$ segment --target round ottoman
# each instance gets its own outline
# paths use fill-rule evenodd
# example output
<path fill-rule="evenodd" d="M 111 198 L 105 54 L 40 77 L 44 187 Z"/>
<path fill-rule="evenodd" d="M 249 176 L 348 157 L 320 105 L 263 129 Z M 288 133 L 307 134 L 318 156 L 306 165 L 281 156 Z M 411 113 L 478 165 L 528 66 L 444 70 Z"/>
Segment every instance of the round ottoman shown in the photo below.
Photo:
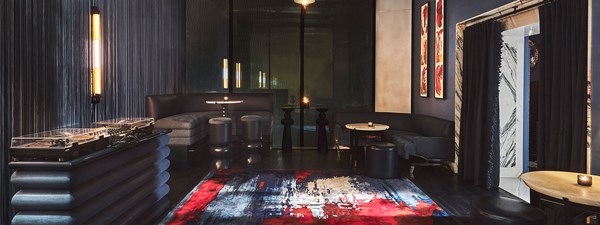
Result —
<path fill-rule="evenodd" d="M 386 179 L 393 178 L 397 177 L 397 159 L 398 155 L 396 146 L 394 144 L 385 142 L 377 142 L 365 145 L 365 174 L 370 177 Z"/>
<path fill-rule="evenodd" d="M 231 147 L 232 135 L 231 126 L 232 128 L 232 119 L 227 117 L 217 117 L 209 120 L 209 141 L 211 145 L 210 150 L 209 148 L 210 153 L 213 157 L 213 161 L 212 165 L 214 169 L 221 170 L 225 170 L 229 168 L 231 164 L 231 160 L 233 156 Z"/>
<path fill-rule="evenodd" d="M 470 216 L 471 224 L 502 225 L 546 225 L 546 214 L 541 210 L 524 202 L 519 200 L 501 197 L 485 197 L 473 201 L 471 204 L 471 211 Z"/>
<path fill-rule="evenodd" d="M 260 151 L 262 148 L 262 132 L 261 123 L 262 117 L 257 115 L 246 115 L 241 117 L 242 129 L 242 140 L 244 143 L 243 147 L 245 151 L 246 157 L 246 162 L 249 164 L 258 164 L 261 160 Z"/>

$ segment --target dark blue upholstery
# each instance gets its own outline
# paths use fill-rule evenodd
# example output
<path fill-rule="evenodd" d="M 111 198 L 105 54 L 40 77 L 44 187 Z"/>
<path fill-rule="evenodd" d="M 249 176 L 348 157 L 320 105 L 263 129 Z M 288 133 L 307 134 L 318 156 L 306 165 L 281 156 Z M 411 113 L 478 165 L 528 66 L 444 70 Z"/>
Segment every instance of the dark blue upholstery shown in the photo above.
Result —
<path fill-rule="evenodd" d="M 339 145 L 349 145 L 349 134 L 348 130 L 344 129 L 345 124 L 352 123 L 371 122 L 385 124 L 391 126 L 384 136 L 384 140 L 392 143 L 397 146 L 399 155 L 407 159 L 411 156 L 419 157 L 430 160 L 454 161 L 454 122 L 425 115 L 414 114 L 396 113 L 362 112 L 338 112 L 335 116 L 335 137 Z"/>

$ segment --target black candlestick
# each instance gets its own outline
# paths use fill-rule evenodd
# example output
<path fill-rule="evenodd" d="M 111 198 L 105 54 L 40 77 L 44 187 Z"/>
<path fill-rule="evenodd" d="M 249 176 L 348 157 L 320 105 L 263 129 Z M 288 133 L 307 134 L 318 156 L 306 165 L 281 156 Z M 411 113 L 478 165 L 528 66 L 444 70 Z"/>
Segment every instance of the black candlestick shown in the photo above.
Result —
<path fill-rule="evenodd" d="M 291 117 L 291 112 L 295 109 L 292 107 L 283 107 L 281 108 L 284 112 L 284 117 L 281 121 L 281 124 L 285 125 L 284 126 L 284 128 L 282 140 L 282 150 L 284 153 L 288 153 L 292 151 L 292 144 L 291 129 L 291 125 L 292 125 L 294 121 Z"/>
<path fill-rule="evenodd" d="M 328 143 L 326 133 L 326 126 L 328 125 L 328 121 L 326 118 L 326 113 L 328 110 L 328 108 L 318 108 L 316 109 L 319 113 L 319 117 L 316 121 L 317 126 L 318 124 L 317 135 L 317 148 L 318 152 L 322 153 L 326 153 L 328 150 Z"/>

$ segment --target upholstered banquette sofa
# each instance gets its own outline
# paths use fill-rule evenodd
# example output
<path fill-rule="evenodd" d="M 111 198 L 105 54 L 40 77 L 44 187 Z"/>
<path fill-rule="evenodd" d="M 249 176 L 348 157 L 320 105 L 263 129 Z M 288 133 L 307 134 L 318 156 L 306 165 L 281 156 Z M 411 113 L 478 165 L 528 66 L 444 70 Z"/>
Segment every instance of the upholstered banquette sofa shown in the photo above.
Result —
<path fill-rule="evenodd" d="M 188 167 L 190 164 L 190 153 L 197 151 L 201 151 L 208 150 L 208 139 L 209 119 L 222 116 L 222 110 L 221 105 L 211 104 L 207 104 L 206 101 L 223 100 L 226 95 L 229 100 L 240 100 L 244 102 L 237 104 L 232 104 L 228 106 L 228 117 L 233 119 L 232 130 L 233 139 L 236 140 L 239 136 L 241 131 L 240 118 L 245 115 L 258 115 L 262 117 L 261 126 L 263 142 L 264 146 L 270 146 L 273 129 L 274 117 L 274 97 L 272 93 L 203 93 L 199 94 L 185 94 L 151 95 L 146 97 L 146 108 L 147 116 L 155 119 L 155 128 L 168 128 L 172 130 L 168 144 L 172 151 L 171 160 L 174 167 Z"/>
<path fill-rule="evenodd" d="M 411 156 L 421 158 L 429 162 L 454 161 L 454 122 L 425 115 L 398 113 L 366 112 L 339 112 L 335 114 L 335 126 L 334 133 L 339 145 L 349 145 L 349 131 L 345 128 L 345 124 L 352 123 L 371 122 L 389 125 L 391 127 L 385 133 L 383 139 L 396 145 L 400 156 L 408 160 Z"/>

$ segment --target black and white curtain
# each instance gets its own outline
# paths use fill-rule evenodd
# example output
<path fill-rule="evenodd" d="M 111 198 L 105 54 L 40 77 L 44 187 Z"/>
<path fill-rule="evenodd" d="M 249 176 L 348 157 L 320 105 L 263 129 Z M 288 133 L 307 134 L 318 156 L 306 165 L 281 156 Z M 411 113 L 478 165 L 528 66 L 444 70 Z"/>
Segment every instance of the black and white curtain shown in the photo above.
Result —
<path fill-rule="evenodd" d="M 466 28 L 464 32 L 462 94 L 463 98 L 461 110 L 461 117 L 459 145 L 459 175 L 465 180 L 471 181 L 476 185 L 484 185 L 487 189 L 499 186 L 500 157 L 499 142 L 499 101 L 498 92 L 502 39 L 501 35 L 502 27 L 501 22 L 491 21 L 486 21 Z"/>

